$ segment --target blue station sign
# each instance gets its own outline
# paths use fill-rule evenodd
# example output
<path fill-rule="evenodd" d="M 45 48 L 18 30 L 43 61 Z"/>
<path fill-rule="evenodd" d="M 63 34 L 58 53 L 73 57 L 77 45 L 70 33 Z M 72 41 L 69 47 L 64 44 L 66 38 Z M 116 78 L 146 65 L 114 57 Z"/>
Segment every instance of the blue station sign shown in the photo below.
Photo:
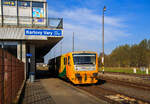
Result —
<path fill-rule="evenodd" d="M 33 55 L 31 53 L 27 53 L 26 55 L 27 57 L 31 57 Z"/>
<path fill-rule="evenodd" d="M 33 35 L 46 36 L 62 36 L 62 30 L 47 30 L 33 29 L 25 29 L 25 35 Z"/>

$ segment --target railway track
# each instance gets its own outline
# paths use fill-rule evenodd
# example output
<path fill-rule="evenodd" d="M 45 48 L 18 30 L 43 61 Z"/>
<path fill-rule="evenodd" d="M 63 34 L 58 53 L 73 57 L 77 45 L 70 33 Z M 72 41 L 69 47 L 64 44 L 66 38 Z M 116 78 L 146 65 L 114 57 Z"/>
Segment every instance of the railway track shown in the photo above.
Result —
<path fill-rule="evenodd" d="M 127 95 L 123 93 L 115 91 L 111 89 L 106 88 L 100 85 L 95 85 L 97 86 L 92 85 L 94 86 L 78 86 L 77 88 L 81 89 L 88 92 L 89 93 L 90 93 L 95 96 L 106 101 L 111 104 L 150 104 L 150 101 L 137 98 L 138 97 L 134 96 Z"/>
<path fill-rule="evenodd" d="M 126 73 L 121 72 L 123 73 L 119 72 L 104 72 L 106 73 L 116 75 L 123 75 L 134 76 L 136 78 L 140 78 L 147 81 L 150 81 L 150 75 L 142 74 L 140 76 L 140 74 Z M 100 73 L 102 73 L 101 70 Z"/>
<path fill-rule="evenodd" d="M 106 82 L 115 84 L 120 85 L 121 85 L 129 87 L 133 87 L 137 89 L 148 90 L 150 91 L 150 85 L 143 84 L 141 83 L 131 82 L 119 80 L 106 78 L 102 78 L 100 77 L 101 80 L 105 80 Z"/>
<path fill-rule="evenodd" d="M 106 95 L 113 94 L 105 90 L 101 89 L 97 87 L 91 86 L 83 86 L 85 87 L 81 86 L 76 87 L 78 88 L 88 92 L 89 93 L 99 98 L 100 99 L 102 99 L 108 102 L 108 103 L 115 104 L 120 104 L 120 103 L 114 100 L 107 98 L 109 97 L 103 96 Z"/>
<path fill-rule="evenodd" d="M 120 78 L 114 79 L 112 78 L 114 77 L 100 77 L 102 76 L 98 77 L 102 80 L 103 80 L 104 83 L 100 85 L 92 86 L 78 86 L 78 88 L 88 92 L 97 97 L 106 101 L 111 104 L 150 104 L 150 95 L 149 97 L 150 89 L 150 85 L 148 84 L 136 82 L 137 81 L 128 82 L 128 80 L 118 79 Z M 121 89 L 125 89 L 127 90 L 115 90 L 108 86 L 119 86 L 120 88 Z M 132 92 L 126 92 L 124 91 L 130 91 Z M 134 89 L 133 93 L 131 90 Z M 146 97 L 142 97 L 141 98 L 142 94 L 142 95 Z M 105 84 L 107 84 L 106 88 L 105 85 Z M 140 75 L 136 75 L 134 76 L 138 76 Z M 134 75 L 129 75 L 132 76 Z M 130 90 L 128 90 L 129 88 Z M 137 91 L 137 95 L 136 93 Z M 146 92 L 148 93 L 146 93 L 144 92 Z M 147 96 L 145 95 L 149 95 Z M 136 81 L 136 78 L 135 79 Z"/>

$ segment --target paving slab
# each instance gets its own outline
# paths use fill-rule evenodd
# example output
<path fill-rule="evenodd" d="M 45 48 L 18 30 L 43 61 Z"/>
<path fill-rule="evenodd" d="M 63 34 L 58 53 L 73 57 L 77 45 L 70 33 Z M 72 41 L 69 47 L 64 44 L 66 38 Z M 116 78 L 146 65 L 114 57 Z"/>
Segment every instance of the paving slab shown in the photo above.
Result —
<path fill-rule="evenodd" d="M 55 104 L 55 102 L 51 96 L 49 95 L 45 89 L 41 84 L 40 80 L 37 80 L 33 83 L 31 83 L 27 82 L 25 88 L 24 92 L 23 93 L 23 98 L 21 102 L 21 104 Z"/>

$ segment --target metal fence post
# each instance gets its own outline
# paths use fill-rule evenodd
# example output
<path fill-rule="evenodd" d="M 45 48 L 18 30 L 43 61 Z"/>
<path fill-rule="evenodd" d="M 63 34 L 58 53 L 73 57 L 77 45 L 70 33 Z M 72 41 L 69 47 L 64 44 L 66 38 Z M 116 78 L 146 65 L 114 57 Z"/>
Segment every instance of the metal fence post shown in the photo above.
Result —
<path fill-rule="evenodd" d="M 31 9 L 32 15 L 33 13 L 33 9 L 32 5 L 33 1 L 31 1 Z M 32 26 L 33 28 L 33 14 L 32 17 L 31 16 L 32 20 Z"/>
<path fill-rule="evenodd" d="M 19 13 L 18 4 L 18 0 L 16 1 L 17 3 L 16 7 L 17 5 L 17 26 L 19 26 Z"/>
<path fill-rule="evenodd" d="M 63 17 L 61 20 L 61 28 L 63 28 Z"/>
<path fill-rule="evenodd" d="M 4 21 L 3 10 L 3 0 L 1 0 L 1 18 L 2 28 L 3 26 Z"/>

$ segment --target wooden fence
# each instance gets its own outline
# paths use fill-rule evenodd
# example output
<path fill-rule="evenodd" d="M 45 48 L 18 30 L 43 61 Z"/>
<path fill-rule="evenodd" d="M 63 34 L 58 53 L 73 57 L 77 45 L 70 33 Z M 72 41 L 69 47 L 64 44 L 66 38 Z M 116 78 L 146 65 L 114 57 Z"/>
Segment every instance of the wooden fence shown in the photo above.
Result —
<path fill-rule="evenodd" d="M 22 84 L 23 84 L 24 78 L 24 63 L 16 58 L 17 57 L 13 56 L 9 53 L 0 48 L 0 104 L 13 104 L 11 103 L 15 100 L 20 89 Z"/>

